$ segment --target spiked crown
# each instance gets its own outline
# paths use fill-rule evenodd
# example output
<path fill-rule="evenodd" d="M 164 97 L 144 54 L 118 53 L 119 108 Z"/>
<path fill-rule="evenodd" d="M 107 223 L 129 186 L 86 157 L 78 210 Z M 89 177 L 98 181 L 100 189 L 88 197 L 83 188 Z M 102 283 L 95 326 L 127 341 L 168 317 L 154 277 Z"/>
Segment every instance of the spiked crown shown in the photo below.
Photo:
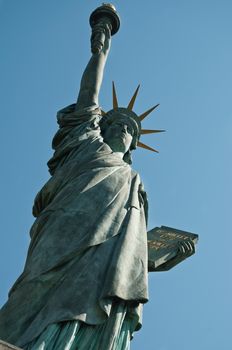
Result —
<path fill-rule="evenodd" d="M 115 86 L 113 81 L 113 109 L 107 112 L 107 113 L 102 110 L 102 115 L 101 126 L 102 132 L 119 117 L 119 115 L 126 118 L 130 118 L 130 121 L 135 124 L 135 129 L 137 132 L 130 148 L 135 150 L 136 146 L 158 153 L 157 150 L 139 141 L 140 135 L 164 132 L 166 130 L 158 130 L 142 129 L 141 123 L 153 110 L 159 106 L 159 103 L 138 116 L 134 111 L 132 111 L 140 86 L 139 84 L 127 107 L 118 107 L 118 101 Z"/>

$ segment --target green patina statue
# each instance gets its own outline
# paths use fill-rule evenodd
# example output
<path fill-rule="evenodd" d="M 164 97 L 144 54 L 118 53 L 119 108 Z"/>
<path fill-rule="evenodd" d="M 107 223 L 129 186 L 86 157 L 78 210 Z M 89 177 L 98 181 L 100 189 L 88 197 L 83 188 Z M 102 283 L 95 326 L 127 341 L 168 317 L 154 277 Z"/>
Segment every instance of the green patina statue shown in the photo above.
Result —
<path fill-rule="evenodd" d="M 108 3 L 95 10 L 90 19 L 92 30 L 91 44 L 92 56 L 82 77 L 79 95 L 76 103 L 65 108 L 58 112 L 59 129 L 53 140 L 54 155 L 48 162 L 51 177 L 36 196 L 33 208 L 33 213 L 36 219 L 30 231 L 31 241 L 24 270 L 10 291 L 8 300 L 0 312 L 0 338 L 28 350 L 46 349 L 65 350 L 112 350 L 129 349 L 132 333 L 140 328 L 142 305 L 148 301 L 147 267 L 147 199 L 139 176 L 131 167 L 131 152 L 138 146 L 153 150 L 139 141 L 140 135 L 159 131 L 141 129 L 141 122 L 156 106 L 139 116 L 132 111 L 133 106 L 138 90 L 137 89 L 127 108 L 119 108 L 115 91 L 113 87 L 113 109 L 106 114 L 99 108 L 98 97 L 102 81 L 104 68 L 110 47 L 111 37 L 119 28 L 119 18 L 113 6 Z"/>
<path fill-rule="evenodd" d="M 137 147 L 141 130 L 140 118 L 132 111 L 135 95 L 127 108 L 118 108 L 116 95 L 114 89 L 114 109 L 103 116 L 98 104 L 98 96 L 102 81 L 104 68 L 110 47 L 113 24 L 105 13 L 92 24 L 92 56 L 83 74 L 77 103 L 69 106 L 58 112 L 58 123 L 60 128 L 53 140 L 54 155 L 48 163 L 51 177 L 35 198 L 33 213 L 36 219 L 31 229 L 31 241 L 24 270 L 9 293 L 9 299 L 0 312 L 0 338 L 25 349 L 40 349 L 41 344 L 46 343 L 45 349 L 128 349 L 132 333 L 140 327 L 141 307 L 148 300 L 147 283 L 146 197 L 139 175 L 131 169 L 131 151 Z M 117 18 L 115 10 L 110 4 L 100 7 L 111 13 Z"/>

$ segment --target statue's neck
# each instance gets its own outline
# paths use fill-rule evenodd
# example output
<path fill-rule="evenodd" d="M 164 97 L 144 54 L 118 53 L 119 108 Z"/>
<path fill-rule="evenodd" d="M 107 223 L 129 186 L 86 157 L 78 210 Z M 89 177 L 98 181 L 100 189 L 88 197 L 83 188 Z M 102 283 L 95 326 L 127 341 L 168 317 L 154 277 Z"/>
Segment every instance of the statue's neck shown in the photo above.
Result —
<path fill-rule="evenodd" d="M 121 159 L 123 159 L 124 155 L 124 153 L 120 152 L 113 152 L 114 156 L 115 155 Z"/>

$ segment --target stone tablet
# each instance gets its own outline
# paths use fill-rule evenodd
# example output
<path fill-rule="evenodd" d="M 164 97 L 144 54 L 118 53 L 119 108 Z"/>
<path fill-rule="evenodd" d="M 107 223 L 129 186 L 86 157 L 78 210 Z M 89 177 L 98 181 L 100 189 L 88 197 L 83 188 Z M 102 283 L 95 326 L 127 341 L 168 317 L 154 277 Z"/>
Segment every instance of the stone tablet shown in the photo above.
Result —
<path fill-rule="evenodd" d="M 148 271 L 166 271 L 170 269 L 188 257 L 195 253 L 195 246 L 198 240 L 198 235 L 193 233 L 188 232 L 164 226 L 160 226 L 153 229 L 148 232 Z"/>

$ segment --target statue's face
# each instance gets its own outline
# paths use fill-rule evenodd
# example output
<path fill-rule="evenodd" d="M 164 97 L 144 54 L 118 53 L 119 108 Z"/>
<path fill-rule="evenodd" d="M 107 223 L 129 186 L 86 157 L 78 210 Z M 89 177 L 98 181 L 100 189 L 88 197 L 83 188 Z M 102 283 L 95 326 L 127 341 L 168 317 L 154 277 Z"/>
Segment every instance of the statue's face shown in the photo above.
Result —
<path fill-rule="evenodd" d="M 104 134 L 104 140 L 111 148 L 113 152 L 120 152 L 124 154 L 129 150 L 133 139 L 135 132 L 133 123 L 129 120 L 122 117 L 121 119 L 120 117 L 110 125 L 108 127 Z"/>

